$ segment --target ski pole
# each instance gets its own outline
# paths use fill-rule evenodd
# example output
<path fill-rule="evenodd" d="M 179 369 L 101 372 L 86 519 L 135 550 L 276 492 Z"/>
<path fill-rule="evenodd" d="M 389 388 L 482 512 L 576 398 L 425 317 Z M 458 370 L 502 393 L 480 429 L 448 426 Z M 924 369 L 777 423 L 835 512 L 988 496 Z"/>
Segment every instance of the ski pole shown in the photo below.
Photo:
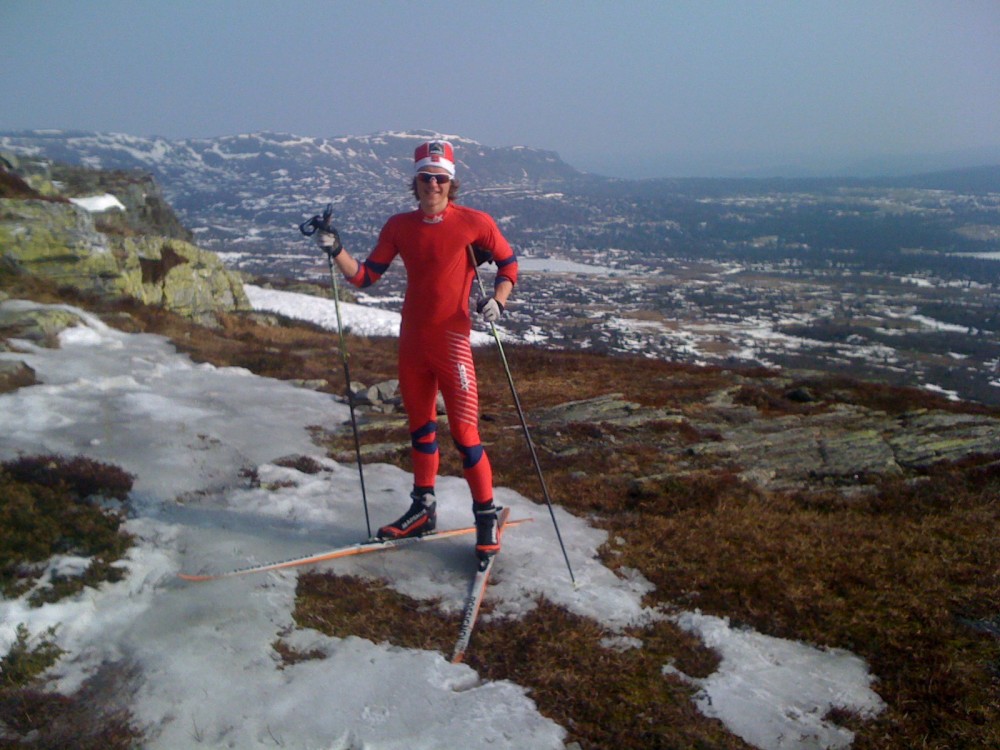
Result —
<path fill-rule="evenodd" d="M 333 253 L 328 251 L 327 255 L 332 293 L 334 299 L 341 356 L 346 384 L 349 409 L 352 427 L 366 524 L 368 537 L 372 537 L 367 500 L 358 426 L 355 411 L 354 397 L 348 359 L 348 354 L 341 314 L 339 299 L 339 287 L 334 269 Z M 330 202 L 321 216 L 314 216 L 299 227 L 302 234 L 308 237 L 329 228 L 334 206 Z"/>
<path fill-rule="evenodd" d="M 494 323 L 490 321 L 490 329 L 498 349 L 526 441 L 540 484 L 544 498 L 548 507 L 553 525 L 572 583 L 576 587 L 576 581 L 554 512 L 554 508 L 549 494 L 540 463 L 526 420 L 498 331 Z M 469 255 L 475 274 L 481 297 L 485 299 L 486 293 L 479 271 L 473 246 L 469 244 L 468 249 Z"/>

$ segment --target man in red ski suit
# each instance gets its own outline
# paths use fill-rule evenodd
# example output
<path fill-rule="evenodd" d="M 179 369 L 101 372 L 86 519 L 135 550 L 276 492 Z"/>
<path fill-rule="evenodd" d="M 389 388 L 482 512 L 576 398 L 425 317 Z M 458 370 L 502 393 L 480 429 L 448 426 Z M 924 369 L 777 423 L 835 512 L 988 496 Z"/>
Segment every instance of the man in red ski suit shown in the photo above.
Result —
<path fill-rule="evenodd" d="M 452 143 L 430 140 L 415 150 L 412 190 L 419 203 L 418 210 L 392 215 L 382 228 L 376 246 L 362 264 L 342 248 L 337 232 L 317 232 L 317 241 L 331 256 L 351 284 L 363 288 L 377 282 L 398 255 L 408 273 L 399 340 L 399 385 L 409 424 L 414 481 L 410 509 L 394 522 L 380 528 L 378 538 L 396 538 L 432 532 L 436 524 L 435 483 L 439 465 L 436 401 L 439 390 L 444 399 L 451 436 L 463 459 L 464 475 L 470 488 L 477 531 L 476 554 L 482 559 L 498 552 L 500 545 L 491 466 L 480 440 L 477 381 L 470 345 L 471 323 L 469 297 L 475 273 L 470 245 L 489 251 L 498 267 L 492 296 L 478 301 L 477 311 L 489 322 L 498 320 L 517 279 L 518 267 L 514 252 L 489 214 L 454 203 L 458 188 Z"/>

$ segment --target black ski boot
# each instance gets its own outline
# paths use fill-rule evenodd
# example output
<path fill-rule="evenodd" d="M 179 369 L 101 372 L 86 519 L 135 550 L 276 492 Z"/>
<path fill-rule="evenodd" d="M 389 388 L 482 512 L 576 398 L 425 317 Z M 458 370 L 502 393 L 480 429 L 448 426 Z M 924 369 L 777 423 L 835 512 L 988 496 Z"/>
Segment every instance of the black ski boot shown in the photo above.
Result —
<path fill-rule="evenodd" d="M 501 532 L 499 528 L 497 510 L 492 501 L 485 504 L 475 504 L 474 508 L 476 531 L 476 554 L 481 563 L 485 564 L 488 560 L 500 550 Z"/>
<path fill-rule="evenodd" d="M 434 493 L 429 491 L 420 492 L 415 490 L 410 496 L 412 503 L 408 511 L 395 521 L 380 528 L 377 533 L 376 537 L 381 540 L 392 539 L 424 535 L 434 530 L 436 526 L 436 501 Z"/>

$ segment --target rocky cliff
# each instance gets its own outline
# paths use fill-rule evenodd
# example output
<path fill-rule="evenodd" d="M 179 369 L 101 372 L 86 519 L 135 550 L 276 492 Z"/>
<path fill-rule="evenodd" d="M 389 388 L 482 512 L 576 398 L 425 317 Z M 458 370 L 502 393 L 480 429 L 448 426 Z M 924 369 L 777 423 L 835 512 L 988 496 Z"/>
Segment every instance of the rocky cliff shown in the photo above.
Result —
<path fill-rule="evenodd" d="M 105 296 L 129 297 L 149 305 L 160 306 L 205 325 L 215 325 L 217 313 L 251 309 L 238 275 L 227 270 L 216 255 L 191 244 L 192 235 L 182 225 L 150 176 L 139 172 L 104 172 L 35 161 L 26 163 L 8 155 L 0 164 L 0 261 L 8 271 L 39 276 L 82 291 Z"/>

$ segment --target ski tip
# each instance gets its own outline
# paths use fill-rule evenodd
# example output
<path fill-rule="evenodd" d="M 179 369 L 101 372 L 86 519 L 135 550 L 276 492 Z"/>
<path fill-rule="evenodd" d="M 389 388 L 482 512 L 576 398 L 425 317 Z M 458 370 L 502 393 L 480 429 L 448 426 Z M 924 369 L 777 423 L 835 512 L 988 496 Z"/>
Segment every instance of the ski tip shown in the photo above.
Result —
<path fill-rule="evenodd" d="M 177 573 L 177 577 L 182 580 L 190 582 L 200 582 L 212 580 L 218 577 L 216 575 L 200 574 Z"/>

